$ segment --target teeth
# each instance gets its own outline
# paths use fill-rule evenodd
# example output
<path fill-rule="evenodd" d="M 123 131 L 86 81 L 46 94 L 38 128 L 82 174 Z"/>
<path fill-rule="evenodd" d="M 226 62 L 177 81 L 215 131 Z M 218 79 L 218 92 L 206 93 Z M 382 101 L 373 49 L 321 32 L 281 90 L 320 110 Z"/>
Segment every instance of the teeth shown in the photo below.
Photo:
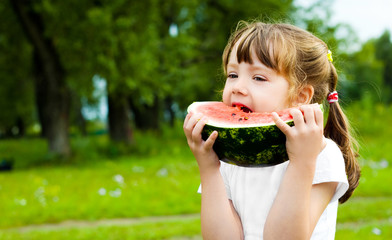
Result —
<path fill-rule="evenodd" d="M 241 110 L 247 113 L 251 112 L 252 111 L 248 108 L 243 106 L 242 105 Z"/>
<path fill-rule="evenodd" d="M 243 111 L 247 113 L 251 113 L 252 111 L 247 107 L 243 106 L 233 105 L 233 107 L 236 107 Z"/>

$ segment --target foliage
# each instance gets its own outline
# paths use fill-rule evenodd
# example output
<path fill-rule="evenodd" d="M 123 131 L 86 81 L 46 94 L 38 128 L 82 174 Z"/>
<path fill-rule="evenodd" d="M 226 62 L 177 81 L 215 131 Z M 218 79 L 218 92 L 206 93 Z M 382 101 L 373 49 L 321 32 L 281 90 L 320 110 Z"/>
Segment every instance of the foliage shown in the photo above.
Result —
<path fill-rule="evenodd" d="M 391 104 L 392 100 L 391 94 L 392 90 L 392 40 L 391 35 L 389 31 L 385 31 L 380 38 L 377 39 L 375 44 L 376 46 L 376 56 L 383 64 L 383 86 L 387 87 L 388 89 L 388 93 L 387 91 L 384 97 L 385 101 Z"/>
<path fill-rule="evenodd" d="M 373 101 L 380 101 L 382 97 L 381 93 L 383 84 L 383 79 L 382 74 L 383 66 L 382 62 L 377 59 L 375 54 L 377 49 L 373 40 L 371 40 L 362 45 L 362 48 L 358 51 L 349 55 L 346 63 L 345 64 L 345 72 L 343 80 L 343 94 L 352 100 L 358 100 L 364 97 L 372 100 Z"/>
<path fill-rule="evenodd" d="M 174 102 L 182 109 L 196 99 L 210 99 L 216 97 L 216 90 L 222 87 L 221 82 L 217 81 L 220 70 L 220 56 L 230 31 L 238 20 L 254 18 L 261 16 L 289 16 L 293 10 L 291 0 L 257 2 L 249 0 L 239 5 L 230 0 L 212 1 L 208 0 L 178 1 L 149 0 L 145 1 L 79 1 L 75 0 L 65 1 L 42 0 L 44 1 L 33 1 L 34 11 L 43 19 L 45 34 L 52 40 L 61 60 L 67 82 L 73 93 L 74 112 L 80 111 L 80 97 L 94 103 L 92 77 L 98 75 L 106 79 L 109 94 L 114 93 L 118 96 L 127 96 L 140 111 L 151 105 L 160 104 L 158 116 L 163 112 L 165 106 L 161 103 L 167 100 L 170 108 Z M 7 96 L 7 101 L 14 100 L 22 106 L 29 107 L 24 111 L 6 106 L 6 100 L 0 101 L 12 113 L 1 117 L 5 123 L 0 122 L 2 126 L 8 125 L 20 111 L 32 115 L 33 107 L 32 66 L 32 53 L 23 33 L 6 0 L 0 4 L 1 13 L 7 19 L 2 24 L 2 33 L 1 42 L 6 54 L 1 57 L 4 68 L 0 72 L 1 77 L 7 80 L 8 84 L 2 85 L 1 91 L 16 94 L 9 89 L 24 86 L 28 94 L 16 90 L 19 97 Z M 18 62 L 18 66 L 27 66 L 21 71 L 16 70 L 14 62 Z M 22 118 L 28 120 L 26 116 L 22 114 Z M 10 25 L 17 26 L 11 30 Z"/>
<path fill-rule="evenodd" d="M 346 95 L 346 99 L 354 100 L 365 99 L 372 101 L 374 103 L 380 102 L 388 104 L 392 101 L 391 95 L 392 91 L 391 77 L 392 61 L 392 45 L 390 33 L 387 31 L 376 39 L 371 39 L 364 43 L 358 51 L 348 54 L 342 69 L 342 92 Z"/>
<path fill-rule="evenodd" d="M 378 89 L 383 89 L 387 84 L 391 44 L 386 33 L 377 40 L 366 43 L 359 52 L 350 53 L 350 46 L 357 44 L 355 34 L 347 25 L 341 24 L 332 25 L 330 20 L 332 15 L 329 4 L 324 1 L 317 1 L 305 9 L 294 6 L 293 1 L 247 1 L 239 5 L 230 0 L 213 1 L 209 0 L 175 1 L 152 0 L 144 1 L 89 1 L 81 2 L 76 0 L 60 1 L 34 1 L 34 10 L 41 15 L 45 23 L 45 33 L 52 38 L 65 70 L 68 84 L 73 92 L 73 126 L 80 117 L 81 98 L 87 99 L 89 103 L 95 103 L 93 76 L 100 76 L 107 81 L 107 93 L 113 93 L 124 101 L 122 96 L 128 98 L 138 110 L 134 114 L 146 112 L 152 105 L 157 105 L 157 112 L 143 117 L 157 116 L 161 121 L 164 111 L 182 111 L 193 101 L 219 99 L 219 91 L 223 86 L 220 66 L 221 62 L 220 57 L 229 35 L 239 20 L 261 19 L 267 21 L 288 21 L 305 28 L 325 40 L 335 57 L 335 64 L 340 70 L 341 83 L 340 88 L 346 98 L 355 100 L 371 93 L 373 99 L 383 99 L 390 95 L 388 90 L 380 94 Z M 20 28 L 7 29 L 10 24 L 15 25 L 15 16 L 11 13 L 7 2 L 3 2 L 0 6 L 2 13 L 6 20 L 2 25 L 3 30 L 0 43 L 6 54 L 1 56 L 2 67 L 0 74 L 5 81 L 0 90 L 7 97 L 0 102 L 8 114 L 0 114 L 0 126 L 14 125 L 19 115 L 28 125 L 32 122 L 34 115 L 33 87 L 31 81 L 32 66 L 32 52 Z M 27 67 L 17 72 L 14 62 Z"/>

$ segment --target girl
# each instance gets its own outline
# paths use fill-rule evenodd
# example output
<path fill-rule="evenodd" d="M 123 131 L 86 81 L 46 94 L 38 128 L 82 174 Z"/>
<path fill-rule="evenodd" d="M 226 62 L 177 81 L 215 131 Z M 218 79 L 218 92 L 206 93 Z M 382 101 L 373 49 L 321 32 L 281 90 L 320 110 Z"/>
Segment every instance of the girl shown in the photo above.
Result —
<path fill-rule="evenodd" d="M 202 191 L 201 200 L 201 220 L 202 234 L 205 239 L 334 239 L 336 224 L 338 201 L 343 203 L 350 197 L 358 184 L 360 172 L 352 142 L 347 121 L 337 101 L 336 85 L 338 76 L 332 62 L 332 57 L 325 43 L 310 33 L 291 25 L 283 24 L 248 23 L 242 22 L 229 40 L 223 54 L 223 69 L 227 78 L 223 92 L 223 102 L 230 106 L 244 106 L 254 112 L 275 112 L 286 108 L 297 107 L 290 110 L 295 126 L 291 127 L 287 125 L 274 113 L 274 121 L 286 136 L 286 146 L 290 161 L 271 167 L 249 168 L 236 166 L 220 162 L 212 147 L 219 134 L 213 132 L 205 142 L 201 137 L 201 132 L 208 119 L 201 115 L 189 113 L 184 122 L 184 131 L 189 145 L 198 163 L 200 174 Z M 330 104 L 328 118 L 325 128 L 323 128 L 323 114 L 318 105 L 328 98 Z"/>

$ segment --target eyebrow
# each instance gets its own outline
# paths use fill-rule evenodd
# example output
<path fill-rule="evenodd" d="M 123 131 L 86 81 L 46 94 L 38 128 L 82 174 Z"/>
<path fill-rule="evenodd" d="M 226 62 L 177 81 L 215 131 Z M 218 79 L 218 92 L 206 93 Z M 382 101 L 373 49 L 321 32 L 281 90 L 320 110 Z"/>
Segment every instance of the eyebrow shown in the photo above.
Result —
<path fill-rule="evenodd" d="M 260 70 L 267 71 L 272 70 L 266 67 L 261 65 L 259 66 L 257 66 L 253 64 L 253 66 L 252 64 L 249 68 L 252 70 Z"/>
<path fill-rule="evenodd" d="M 250 70 L 255 71 L 260 70 L 271 74 L 272 73 L 277 73 L 276 70 L 275 70 L 264 65 L 257 65 L 253 64 L 250 66 Z"/>

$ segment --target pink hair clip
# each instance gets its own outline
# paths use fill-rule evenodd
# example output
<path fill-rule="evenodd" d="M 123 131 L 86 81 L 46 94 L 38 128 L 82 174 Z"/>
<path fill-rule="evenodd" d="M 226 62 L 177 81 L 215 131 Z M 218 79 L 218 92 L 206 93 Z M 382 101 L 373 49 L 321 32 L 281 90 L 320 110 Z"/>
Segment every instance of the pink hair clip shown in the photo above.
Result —
<path fill-rule="evenodd" d="M 327 99 L 329 103 L 330 104 L 338 101 L 338 95 L 337 91 L 334 91 L 329 94 L 328 95 Z"/>

